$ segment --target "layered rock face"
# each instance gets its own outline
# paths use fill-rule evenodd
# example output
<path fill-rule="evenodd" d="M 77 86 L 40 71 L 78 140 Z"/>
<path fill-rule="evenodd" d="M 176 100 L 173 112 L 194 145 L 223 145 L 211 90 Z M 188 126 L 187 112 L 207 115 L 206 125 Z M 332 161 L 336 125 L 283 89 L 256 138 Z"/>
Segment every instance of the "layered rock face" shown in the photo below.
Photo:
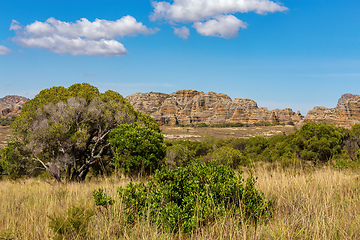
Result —
<path fill-rule="evenodd" d="M 25 102 L 29 100 L 28 98 L 17 96 L 5 96 L 4 98 L 0 98 L 0 118 L 9 118 L 16 117 L 20 114 L 22 106 Z"/>
<path fill-rule="evenodd" d="M 256 102 L 250 99 L 244 99 L 236 98 L 233 100 L 228 96 L 224 94 L 211 92 L 207 93 L 193 90 L 181 90 L 169 95 L 161 93 L 136 93 L 127 97 L 127 100 L 133 105 L 135 109 L 140 111 L 145 114 L 148 114 L 157 120 L 160 125 L 168 125 L 205 123 L 210 125 L 220 123 L 236 123 L 251 124 L 259 122 L 268 121 L 272 123 L 295 123 L 301 121 L 303 118 L 300 113 L 294 113 L 290 108 L 270 110 L 266 108 L 259 108 Z"/>
<path fill-rule="evenodd" d="M 319 107 L 315 107 L 310 111 L 308 113 L 304 120 L 306 121 L 321 122 L 328 122 L 338 126 L 349 127 L 355 124 L 360 123 L 360 96 L 351 94 L 344 94 L 339 100 L 337 106 L 334 108 Z"/>

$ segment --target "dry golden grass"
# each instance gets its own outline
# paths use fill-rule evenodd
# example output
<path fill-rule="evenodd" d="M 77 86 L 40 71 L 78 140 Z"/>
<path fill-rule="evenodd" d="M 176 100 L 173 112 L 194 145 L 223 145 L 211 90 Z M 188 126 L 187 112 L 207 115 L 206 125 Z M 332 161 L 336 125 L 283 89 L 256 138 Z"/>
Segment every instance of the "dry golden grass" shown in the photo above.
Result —
<path fill-rule="evenodd" d="M 280 134 L 285 134 L 287 135 L 295 133 L 295 127 L 287 125 L 286 126 L 278 125 L 276 126 L 268 126 L 246 127 L 235 127 L 223 128 L 201 127 L 187 127 L 165 126 L 160 126 L 162 134 L 164 134 L 164 138 L 168 140 L 200 140 L 206 136 L 216 137 L 214 138 L 221 139 L 230 137 L 241 138 L 246 138 L 254 136 L 262 136 L 268 138 Z"/>
<path fill-rule="evenodd" d="M 134 225 L 124 227 L 121 221 L 122 207 L 120 202 L 116 195 L 117 186 L 125 186 L 128 180 L 111 178 L 83 183 L 59 184 L 53 184 L 38 180 L 29 180 L 13 182 L 5 180 L 0 182 L 0 236 L 16 239 L 51 239 L 54 234 L 50 228 L 48 215 L 65 212 L 71 205 L 79 205 L 89 208 L 94 209 L 96 213 L 92 218 L 89 224 L 87 239 L 212 239 L 360 239 L 360 177 L 359 172 L 347 171 L 339 171 L 327 168 L 309 172 L 296 172 L 276 170 L 269 171 L 264 168 L 259 167 L 254 171 L 258 178 L 257 187 L 263 191 L 268 198 L 274 199 L 275 212 L 274 218 L 267 223 L 255 228 L 242 223 L 241 219 L 228 218 L 224 219 L 219 219 L 212 225 L 187 235 L 182 234 L 176 235 L 161 232 L 148 222 L 141 222 Z M 101 187 L 104 189 L 107 194 L 113 196 L 117 202 L 107 210 L 94 207 L 92 191 Z"/>

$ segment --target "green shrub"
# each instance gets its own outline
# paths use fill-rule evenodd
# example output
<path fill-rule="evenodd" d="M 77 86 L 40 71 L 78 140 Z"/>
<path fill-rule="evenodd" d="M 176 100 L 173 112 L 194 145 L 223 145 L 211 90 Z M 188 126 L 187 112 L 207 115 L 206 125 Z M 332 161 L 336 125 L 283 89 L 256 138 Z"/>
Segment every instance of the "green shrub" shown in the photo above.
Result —
<path fill-rule="evenodd" d="M 341 152 L 343 143 L 345 138 L 345 134 L 342 128 L 336 127 L 332 124 L 316 123 L 308 122 L 300 129 L 295 132 L 292 142 L 296 147 L 302 160 L 310 160 L 315 164 L 320 162 L 321 163 L 329 161 L 335 154 L 339 154 Z"/>
<path fill-rule="evenodd" d="M 113 160 L 118 167 L 124 170 L 125 174 L 135 176 L 138 174 L 147 175 L 152 173 L 159 168 L 166 154 L 166 146 L 165 146 L 162 134 L 152 129 L 143 126 L 139 126 L 135 123 L 130 124 L 123 124 L 119 126 L 111 131 L 108 140 L 112 147 L 114 154 Z"/>
<path fill-rule="evenodd" d="M 242 138 L 236 138 L 234 139 L 233 139 L 229 145 L 233 148 L 238 150 L 245 151 L 246 149 L 246 139 Z"/>
<path fill-rule="evenodd" d="M 102 206 L 106 208 L 110 205 L 112 205 L 116 202 L 115 201 L 111 196 L 107 196 L 105 192 L 104 192 L 102 188 L 97 189 L 99 190 L 95 190 L 92 192 L 94 199 L 95 205 L 98 206 Z"/>
<path fill-rule="evenodd" d="M 246 165 L 248 160 L 246 156 L 242 151 L 226 146 L 221 148 L 220 148 L 209 154 L 210 159 L 216 159 L 220 164 L 227 165 L 235 169 L 240 165 Z"/>
<path fill-rule="evenodd" d="M 73 206 L 68 209 L 66 214 L 58 215 L 48 216 L 50 220 L 49 227 L 54 231 L 55 235 L 54 239 L 81 239 L 86 237 L 87 233 L 87 228 L 91 217 L 95 214 L 94 211 L 85 208 L 81 206 Z"/>
<path fill-rule="evenodd" d="M 14 179 L 19 178 L 27 174 L 27 170 L 33 165 L 29 164 L 26 160 L 28 160 L 23 156 L 29 156 L 29 153 L 24 150 L 24 144 L 20 142 L 9 142 L 5 148 L 1 150 L 0 167 L 2 170 L 3 174 L 7 175 L 9 179 Z"/>
<path fill-rule="evenodd" d="M 174 170 L 161 169 L 157 171 L 154 177 L 146 185 L 142 182 L 136 184 L 130 183 L 124 188 L 119 188 L 118 193 L 121 200 L 125 207 L 125 220 L 128 224 L 144 220 L 148 220 L 156 225 L 161 229 L 170 232 L 190 232 L 195 230 L 200 227 L 213 223 L 218 218 L 229 216 L 243 217 L 244 221 L 256 224 L 271 217 L 273 210 L 271 201 L 265 199 L 264 194 L 260 192 L 254 187 L 256 180 L 251 174 L 245 182 L 241 176 L 240 172 L 238 176 L 228 165 L 219 165 L 215 160 L 206 164 L 202 164 L 195 162 L 185 167 L 181 167 Z"/>
<path fill-rule="evenodd" d="M 247 139 L 246 140 L 246 150 L 248 153 L 261 154 L 268 146 L 268 141 L 265 137 L 255 136 Z"/>
<path fill-rule="evenodd" d="M 183 167 L 187 165 L 192 160 L 194 156 L 194 152 L 189 150 L 188 146 L 181 144 L 175 144 L 177 145 L 170 146 L 167 148 L 167 152 L 165 160 L 166 167 L 169 168 Z"/>

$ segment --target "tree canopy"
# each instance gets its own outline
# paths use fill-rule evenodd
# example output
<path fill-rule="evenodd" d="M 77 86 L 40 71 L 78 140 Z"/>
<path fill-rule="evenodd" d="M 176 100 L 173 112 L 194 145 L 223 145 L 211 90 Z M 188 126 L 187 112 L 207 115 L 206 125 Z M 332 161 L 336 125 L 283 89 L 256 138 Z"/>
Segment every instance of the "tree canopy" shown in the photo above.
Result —
<path fill-rule="evenodd" d="M 137 122 L 141 125 L 151 128 L 155 131 L 159 131 L 159 127 L 155 120 L 136 111 L 119 93 L 110 90 L 101 94 L 97 88 L 86 83 L 81 84 L 74 84 L 68 88 L 62 87 L 54 87 L 43 90 L 33 99 L 24 104 L 21 114 L 12 125 L 13 129 L 13 139 L 18 142 L 22 142 L 26 148 L 31 153 L 26 157 L 40 163 L 42 167 L 48 171 L 56 180 L 60 181 L 64 176 L 69 180 L 83 180 L 88 172 L 90 167 L 94 164 L 105 154 L 111 154 L 110 145 L 107 141 L 110 131 L 117 126 L 126 123 L 130 123 Z"/>

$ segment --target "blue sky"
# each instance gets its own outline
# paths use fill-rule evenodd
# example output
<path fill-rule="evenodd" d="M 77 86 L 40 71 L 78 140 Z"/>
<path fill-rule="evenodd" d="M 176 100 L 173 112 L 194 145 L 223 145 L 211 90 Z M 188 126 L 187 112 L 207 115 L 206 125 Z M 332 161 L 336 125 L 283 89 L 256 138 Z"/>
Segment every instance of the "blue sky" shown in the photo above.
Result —
<path fill-rule="evenodd" d="M 80 82 L 88 82 L 103 91 L 110 89 L 117 91 L 125 96 L 137 92 L 161 92 L 170 93 L 182 89 L 193 89 L 206 92 L 212 91 L 225 93 L 231 97 L 248 98 L 255 100 L 259 105 L 270 109 L 290 107 L 295 111 L 300 110 L 303 115 L 315 106 L 335 107 L 339 97 L 345 93 L 360 94 L 360 0 L 285 0 L 281 1 L 259 0 L 178 0 L 174 1 L 124 0 L 0 0 L 0 97 L 12 94 L 20 95 L 32 98 L 42 89 L 54 86 L 68 86 Z"/>

